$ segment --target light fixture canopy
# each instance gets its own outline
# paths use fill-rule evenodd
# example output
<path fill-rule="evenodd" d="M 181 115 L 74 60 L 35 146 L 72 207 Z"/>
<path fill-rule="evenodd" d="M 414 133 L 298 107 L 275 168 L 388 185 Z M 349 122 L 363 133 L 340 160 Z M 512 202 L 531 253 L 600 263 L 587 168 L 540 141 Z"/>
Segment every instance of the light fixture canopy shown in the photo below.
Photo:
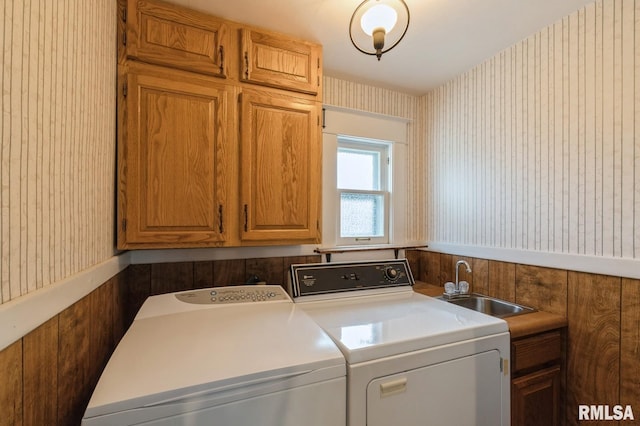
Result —
<path fill-rule="evenodd" d="M 349 30 L 350 38 L 353 44 L 359 51 L 368 55 L 375 55 L 379 61 L 382 55 L 395 47 L 403 38 L 408 28 L 410 17 L 409 10 L 404 0 L 364 0 L 356 9 L 351 19 Z"/>

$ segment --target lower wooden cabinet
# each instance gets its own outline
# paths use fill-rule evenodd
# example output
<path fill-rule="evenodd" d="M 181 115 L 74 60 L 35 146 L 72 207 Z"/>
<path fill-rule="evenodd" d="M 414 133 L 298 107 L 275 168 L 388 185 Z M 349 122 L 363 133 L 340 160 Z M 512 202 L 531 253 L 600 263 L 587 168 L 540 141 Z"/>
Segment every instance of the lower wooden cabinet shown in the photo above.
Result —
<path fill-rule="evenodd" d="M 512 341 L 511 350 L 512 354 L 511 410 L 512 426 L 556 426 L 561 424 L 561 413 L 562 397 L 561 390 L 562 382 L 561 378 L 562 352 L 562 334 L 560 330 L 548 332 L 527 337 Z"/>
<path fill-rule="evenodd" d="M 560 425 L 560 411 L 559 407 L 560 395 L 560 365 L 556 366 L 532 373 L 512 380 L 512 425 L 517 426 L 531 426 L 538 425 L 545 426 Z"/>

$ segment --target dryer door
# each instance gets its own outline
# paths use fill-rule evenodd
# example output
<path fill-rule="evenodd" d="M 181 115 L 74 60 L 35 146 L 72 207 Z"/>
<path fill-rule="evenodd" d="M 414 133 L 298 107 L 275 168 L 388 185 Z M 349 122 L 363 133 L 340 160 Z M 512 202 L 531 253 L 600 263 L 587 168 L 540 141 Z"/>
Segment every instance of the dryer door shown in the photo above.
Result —
<path fill-rule="evenodd" d="M 501 424 L 503 404 L 501 400 L 502 388 L 501 358 L 497 349 L 428 366 L 409 371 L 372 380 L 367 387 L 367 426 L 426 426 L 445 426 L 458 425 L 495 426 Z"/>

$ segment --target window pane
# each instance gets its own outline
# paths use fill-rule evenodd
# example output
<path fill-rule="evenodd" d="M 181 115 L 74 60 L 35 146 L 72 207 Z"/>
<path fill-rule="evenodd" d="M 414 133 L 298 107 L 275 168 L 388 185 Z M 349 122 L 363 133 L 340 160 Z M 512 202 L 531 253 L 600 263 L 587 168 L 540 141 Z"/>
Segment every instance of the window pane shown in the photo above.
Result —
<path fill-rule="evenodd" d="M 340 202 L 341 224 L 341 237 L 380 237 L 384 235 L 384 196 L 380 195 L 368 194 L 342 193 Z"/>
<path fill-rule="evenodd" d="M 337 160 L 337 182 L 338 188 L 364 190 L 380 190 L 379 174 L 380 153 L 375 151 L 358 150 L 354 149 L 339 148 Z"/>

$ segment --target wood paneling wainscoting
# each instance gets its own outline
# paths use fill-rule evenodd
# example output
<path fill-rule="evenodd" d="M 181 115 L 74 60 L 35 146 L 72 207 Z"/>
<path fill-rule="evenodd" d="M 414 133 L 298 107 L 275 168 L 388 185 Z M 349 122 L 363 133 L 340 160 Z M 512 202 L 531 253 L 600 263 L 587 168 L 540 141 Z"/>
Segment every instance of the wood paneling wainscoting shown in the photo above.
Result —
<path fill-rule="evenodd" d="M 106 362 L 143 302 L 150 295 L 196 288 L 245 283 L 252 275 L 271 284 L 286 284 L 288 266 L 293 263 L 320 262 L 320 256 L 300 256 L 257 259 L 246 259 L 131 265 L 87 296 L 0 352 L 0 425 L 74 425 L 79 423 L 92 391 Z M 636 416 L 640 415 L 640 314 L 640 280 L 584 273 L 417 250 L 406 252 L 415 278 L 429 284 L 442 285 L 453 278 L 455 262 L 460 258 L 467 260 L 473 269 L 471 275 L 461 270 L 461 278 L 470 282 L 473 290 L 567 317 L 569 325 L 567 333 L 566 374 L 564 378 L 565 425 L 578 424 L 577 417 L 578 404 L 632 405 Z"/>
<path fill-rule="evenodd" d="M 91 293 L 0 352 L 0 426 L 11 425 L 79 425 L 90 396 L 107 361 L 145 299 L 151 295 L 205 287 L 242 284 L 254 275 L 270 284 L 286 284 L 289 264 L 320 262 L 320 255 L 306 256 L 132 265 L 103 284 Z"/>
<path fill-rule="evenodd" d="M 115 346 L 124 333 L 125 327 L 122 292 L 126 285 L 126 270 L 109 280 L 94 291 L 19 340 L 0 352 L 0 425 L 72 425 L 79 424 L 88 400 L 100 374 Z"/>
<path fill-rule="evenodd" d="M 471 264 L 472 274 L 467 274 L 462 267 L 460 279 L 468 280 L 473 291 L 529 306 L 566 317 L 568 322 L 566 356 L 566 375 L 563 379 L 564 385 L 565 416 L 563 424 L 578 425 L 578 405 L 631 405 L 637 420 L 640 416 L 640 303 L 640 280 L 571 271 L 425 251 L 415 250 L 407 252 L 414 278 L 424 283 L 443 286 L 445 282 L 454 280 L 455 262 L 462 258 Z M 611 421 L 593 422 L 589 424 L 619 424 Z M 635 423 L 621 421 L 620 425 Z"/>

